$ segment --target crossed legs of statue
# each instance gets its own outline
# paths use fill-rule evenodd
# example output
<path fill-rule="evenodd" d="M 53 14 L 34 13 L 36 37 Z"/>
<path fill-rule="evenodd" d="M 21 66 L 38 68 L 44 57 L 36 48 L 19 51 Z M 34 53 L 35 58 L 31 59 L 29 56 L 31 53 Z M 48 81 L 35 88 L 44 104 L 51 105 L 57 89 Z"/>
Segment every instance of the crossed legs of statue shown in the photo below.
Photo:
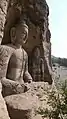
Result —
<path fill-rule="evenodd" d="M 10 95 L 22 93 L 26 91 L 27 89 L 27 87 L 25 85 L 24 80 L 21 85 L 18 81 L 13 81 L 8 79 L 4 79 L 3 77 L 2 82 L 2 93 L 3 97 Z"/>

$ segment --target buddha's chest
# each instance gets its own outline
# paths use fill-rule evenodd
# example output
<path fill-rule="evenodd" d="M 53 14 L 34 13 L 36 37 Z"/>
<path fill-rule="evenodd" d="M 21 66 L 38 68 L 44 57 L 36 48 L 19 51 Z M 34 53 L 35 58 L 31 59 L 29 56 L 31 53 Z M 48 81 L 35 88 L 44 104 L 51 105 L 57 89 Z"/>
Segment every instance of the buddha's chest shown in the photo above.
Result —
<path fill-rule="evenodd" d="M 15 52 L 11 55 L 9 62 L 9 65 L 11 69 L 12 67 L 15 68 L 21 68 L 24 62 L 24 57 L 23 53 L 17 52 L 19 53 Z"/>
<path fill-rule="evenodd" d="M 18 52 L 19 51 L 15 51 L 11 56 L 8 64 L 8 68 L 7 72 L 8 78 L 15 80 L 19 78 L 24 71 L 25 65 L 25 60 L 24 53 L 20 51 Z"/>

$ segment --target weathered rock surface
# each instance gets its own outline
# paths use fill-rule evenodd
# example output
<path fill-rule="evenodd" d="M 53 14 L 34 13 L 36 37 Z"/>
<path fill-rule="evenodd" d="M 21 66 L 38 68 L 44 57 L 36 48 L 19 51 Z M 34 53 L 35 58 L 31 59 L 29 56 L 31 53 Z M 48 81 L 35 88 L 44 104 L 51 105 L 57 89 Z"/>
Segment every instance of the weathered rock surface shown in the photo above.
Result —
<path fill-rule="evenodd" d="M 42 119 L 41 115 L 38 115 L 37 113 L 37 115 L 32 118 L 34 119 Z"/>
<path fill-rule="evenodd" d="M 27 43 L 23 45 L 24 49 L 28 52 L 29 60 L 29 71 L 31 74 L 33 78 L 36 77 L 36 73 L 37 73 L 37 77 L 41 76 L 40 77 L 40 82 L 41 80 L 49 82 L 51 84 L 52 84 L 52 80 L 51 67 L 51 47 L 50 42 L 51 34 L 49 28 L 48 18 L 49 14 L 49 8 L 47 4 L 46 0 L 18 0 L 12 1 L 14 0 L 10 0 L 8 7 L 8 11 L 6 19 L 6 22 L 4 30 L 4 34 L 2 42 L 2 44 L 7 44 L 11 42 L 10 37 L 10 29 L 14 26 L 15 26 L 16 23 L 18 19 L 22 16 L 22 19 L 25 21 L 29 28 L 28 41 Z M 39 65 L 40 69 L 41 70 L 38 70 L 38 66 L 35 64 L 38 64 L 34 62 L 37 62 L 36 56 L 34 56 L 34 52 L 33 52 L 35 48 L 39 47 L 40 51 L 40 54 L 39 59 L 42 59 L 38 65 Z M 33 56 L 35 60 L 36 61 L 32 60 L 32 56 L 33 54 Z M 36 66 L 34 67 L 33 68 L 33 63 Z M 35 68 L 38 71 L 34 71 Z M 38 81 L 38 77 L 37 80 L 35 81 Z M 46 45 L 47 43 L 47 47 Z M 32 79 L 34 80 L 36 79 Z M 37 54 L 38 56 L 38 53 Z"/>
<path fill-rule="evenodd" d="M 35 110 L 38 106 L 38 100 L 37 96 L 36 96 L 32 94 L 25 93 L 23 94 L 14 95 L 10 96 L 7 96 L 5 99 L 7 106 L 9 114 L 11 118 L 12 119 L 32 119 L 34 116 L 34 108 Z"/>
<path fill-rule="evenodd" d="M 1 43 L 3 36 L 4 26 L 6 19 L 7 9 L 9 1 L 10 0 L 0 0 L 0 43 Z M 7 110 L 6 105 L 1 93 L 2 89 L 1 82 L 0 85 L 0 119 L 9 119 L 8 113 Z"/>
<path fill-rule="evenodd" d="M 1 0 L 0 3 L 0 41 L 2 41 L 2 44 L 6 44 L 11 43 L 10 34 L 10 29 L 14 26 L 15 26 L 18 19 L 22 16 L 23 16 L 24 21 L 25 21 L 29 28 L 28 41 L 24 46 L 23 44 L 24 49 L 27 51 L 29 58 L 29 70 L 33 77 L 38 73 L 38 74 L 37 78 L 39 75 L 41 80 L 38 81 L 48 81 L 51 85 L 52 83 L 51 64 L 51 46 L 50 39 L 51 35 L 50 33 L 48 20 L 49 12 L 49 8 L 46 2 L 46 0 L 8 0 Z M 38 115 L 39 113 L 38 109 L 44 109 L 45 111 L 47 107 L 49 111 L 50 110 L 53 108 L 48 103 L 50 92 L 55 89 L 52 84 L 51 86 L 49 84 L 42 82 L 34 82 L 36 83 L 28 84 L 27 85 L 27 86 L 29 90 L 24 94 L 12 95 L 8 97 L 8 95 L 5 99 L 11 119 L 34 119 L 32 118 L 37 119 L 42 118 Z M 31 69 L 34 69 L 32 65 L 33 63 L 34 65 L 34 61 L 31 56 L 34 54 L 33 49 L 34 51 L 35 47 L 39 47 L 40 51 L 39 57 L 40 59 L 38 66 L 37 65 L 36 67 L 37 63 L 35 63 L 35 69 L 38 70 L 34 72 L 34 76 Z M 3 104 L 4 108 L 3 113 L 0 112 L 0 113 L 1 119 L 7 119 L 9 118 L 8 115 L 5 105 L 5 103 L 1 94 L 1 104 Z M 34 57 L 38 56 L 38 53 L 35 53 L 37 55 Z M 37 62 L 35 57 L 35 62 Z M 4 36 L 3 37 L 3 32 L 4 32 Z M 40 71 L 38 68 L 39 65 Z M 43 77 L 43 80 L 42 79 L 41 77 Z M 4 115 L 2 116 L 1 116 L 2 114 Z M 5 23 L 5 28 L 4 26 Z M 8 10 L 7 8 L 8 6 Z M 7 14 L 7 18 L 6 16 Z M 6 23 L 5 21 L 6 19 Z M 35 80 L 37 81 L 39 80 Z M 3 41 L 2 39 L 3 38 Z M 1 109 L 2 111 L 2 108 Z"/>
<path fill-rule="evenodd" d="M 0 0 L 0 43 L 1 43 L 3 36 L 4 26 L 6 19 L 7 9 L 9 1 L 10 0 Z"/>
<path fill-rule="evenodd" d="M 40 82 L 34 82 L 30 84 L 27 84 L 27 85 L 29 89 L 26 93 L 22 94 L 14 95 L 5 97 L 5 99 L 7 106 L 9 114 L 11 118 L 12 119 L 23 119 L 21 118 L 26 119 L 39 119 L 39 118 L 41 119 L 43 115 L 42 115 L 39 113 L 40 109 L 44 110 L 49 109 L 47 110 L 52 110 L 52 106 L 51 106 L 49 102 L 48 104 L 49 98 L 50 93 L 51 95 L 52 90 L 55 91 L 55 95 L 56 93 L 56 89 L 54 85 L 50 86 L 48 83 Z"/>
<path fill-rule="evenodd" d="M 5 102 L 2 96 L 1 91 L 2 90 L 1 83 L 0 84 L 0 119 L 10 119 L 8 115 L 8 114 Z"/>

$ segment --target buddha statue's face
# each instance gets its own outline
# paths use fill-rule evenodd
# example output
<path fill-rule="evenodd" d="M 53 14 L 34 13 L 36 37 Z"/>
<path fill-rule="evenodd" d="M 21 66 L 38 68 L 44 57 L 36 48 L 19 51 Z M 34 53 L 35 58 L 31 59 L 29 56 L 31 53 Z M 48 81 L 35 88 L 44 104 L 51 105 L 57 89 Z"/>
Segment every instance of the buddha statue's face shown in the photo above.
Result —
<path fill-rule="evenodd" d="M 28 29 L 27 25 L 21 24 L 16 27 L 14 28 L 13 29 L 11 34 L 12 38 L 11 37 L 12 41 L 11 39 L 12 43 L 16 44 L 15 43 L 15 42 L 21 45 L 25 44 L 27 42 L 28 36 Z"/>

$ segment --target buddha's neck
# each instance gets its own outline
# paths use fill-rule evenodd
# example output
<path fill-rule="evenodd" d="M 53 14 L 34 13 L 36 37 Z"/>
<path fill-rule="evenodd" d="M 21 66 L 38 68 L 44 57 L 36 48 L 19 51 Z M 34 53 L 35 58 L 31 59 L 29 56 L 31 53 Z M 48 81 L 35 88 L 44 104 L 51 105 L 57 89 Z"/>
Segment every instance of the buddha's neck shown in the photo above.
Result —
<path fill-rule="evenodd" d="M 15 43 L 15 45 L 18 49 L 22 49 L 22 45 L 20 44 Z"/>

